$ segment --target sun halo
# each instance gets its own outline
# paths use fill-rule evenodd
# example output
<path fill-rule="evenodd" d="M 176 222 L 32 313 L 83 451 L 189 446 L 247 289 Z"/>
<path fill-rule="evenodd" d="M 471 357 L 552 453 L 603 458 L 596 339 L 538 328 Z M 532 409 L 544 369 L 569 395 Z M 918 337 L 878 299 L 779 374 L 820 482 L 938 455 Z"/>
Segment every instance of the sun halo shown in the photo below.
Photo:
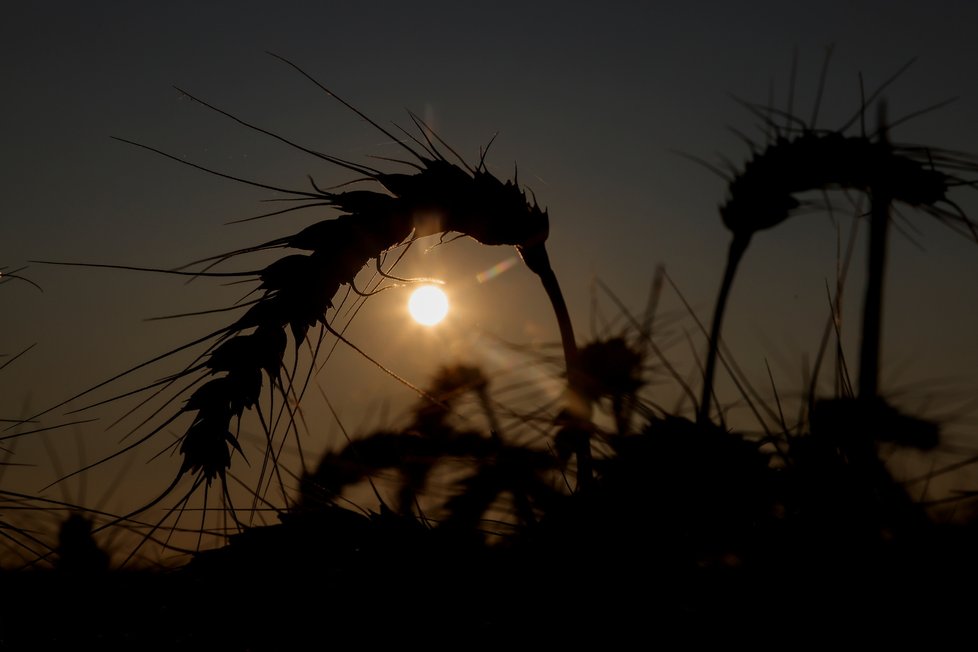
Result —
<path fill-rule="evenodd" d="M 441 288 L 433 285 L 424 285 L 414 290 L 408 301 L 408 310 L 413 319 L 418 323 L 427 326 L 434 326 L 443 320 L 448 313 L 449 305 L 447 296 Z"/>

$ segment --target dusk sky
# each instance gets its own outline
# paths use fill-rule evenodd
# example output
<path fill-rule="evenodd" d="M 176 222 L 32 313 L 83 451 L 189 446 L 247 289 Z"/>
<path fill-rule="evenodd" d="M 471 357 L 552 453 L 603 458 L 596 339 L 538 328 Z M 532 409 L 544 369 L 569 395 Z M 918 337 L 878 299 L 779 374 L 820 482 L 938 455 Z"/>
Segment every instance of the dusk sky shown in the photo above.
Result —
<path fill-rule="evenodd" d="M 956 96 L 958 101 L 898 126 L 893 141 L 978 153 L 978 5 L 972 2 L 528 3 L 210 3 L 36 2 L 7 7 L 0 31 L 4 89 L 0 112 L 0 266 L 19 268 L 45 291 L 15 281 L 0 286 L 0 353 L 35 348 L 0 373 L 0 417 L 10 419 L 39 412 L 126 369 L 228 323 L 228 316 L 145 322 L 145 318 L 226 306 L 245 293 L 241 288 L 116 270 L 56 267 L 28 260 L 74 261 L 169 268 L 288 234 L 333 213 L 310 211 L 238 225 L 224 223 L 268 211 L 270 193 L 236 184 L 118 141 L 113 136 L 151 145 L 182 159 L 273 185 L 305 188 L 310 174 L 321 188 L 356 178 L 192 102 L 174 86 L 310 148 L 371 165 L 370 156 L 402 157 L 395 144 L 266 51 L 286 57 L 381 124 L 410 127 L 410 109 L 471 162 L 498 131 L 486 162 L 498 178 L 512 178 L 514 171 L 551 215 L 548 248 L 582 343 L 591 337 L 593 279 L 604 281 L 633 312 L 641 313 L 656 266 L 662 264 L 703 322 L 710 319 L 730 236 L 716 210 L 726 197 L 726 182 L 681 154 L 742 166 L 750 151 L 728 126 L 764 143 L 758 120 L 730 96 L 767 103 L 787 112 L 793 51 L 798 59 L 791 111 L 809 121 L 827 48 L 833 47 L 817 127 L 838 128 L 859 110 L 859 72 L 869 93 L 911 59 L 918 60 L 884 92 L 892 120 Z M 390 290 L 370 299 L 346 332 L 351 341 L 411 382 L 423 385 L 438 364 L 468 360 L 496 370 L 527 363 L 493 338 L 521 344 L 557 343 L 557 328 L 537 279 L 519 264 L 483 283 L 478 275 L 513 258 L 513 249 L 456 242 L 418 247 L 400 273 L 444 279 L 454 308 L 445 324 L 429 329 L 412 324 L 406 312 L 407 289 Z M 887 283 L 882 390 L 900 404 L 939 419 L 978 390 L 978 246 L 928 217 L 903 208 L 915 242 L 893 232 Z M 784 395 L 797 394 L 828 314 L 826 283 L 835 284 L 836 230 L 826 212 L 811 210 L 757 236 L 735 284 L 724 336 L 748 376 L 767 393 L 766 358 Z M 353 433 L 396 422 L 414 396 L 359 356 L 341 347 L 320 374 L 320 384 Z M 661 309 L 667 353 L 684 374 L 695 372 L 684 328 L 701 356 L 706 342 L 672 290 L 666 288 Z M 75 418 L 100 417 L 83 428 L 87 460 L 113 449 L 125 430 L 102 432 L 120 408 L 65 417 L 82 400 L 44 416 L 43 426 Z M 38 439 L 19 441 L 16 460 L 39 466 L 10 470 L 5 481 L 35 491 L 56 477 Z M 865 246 L 860 238 L 847 287 L 845 325 L 850 363 L 855 365 Z M 178 370 L 182 357 L 120 380 L 94 398 L 108 397 Z M 974 414 L 946 426 L 950 444 L 961 449 L 978 444 Z M 69 428 L 51 437 L 65 470 L 78 465 L 76 439 Z M 180 462 L 165 457 L 153 463 L 148 498 L 172 478 Z M 842 193 L 832 195 L 845 240 L 855 210 Z M 968 215 L 978 217 L 978 190 L 953 190 L 953 199 Z M 142 462 L 172 440 L 163 439 L 140 452 L 129 474 L 143 477 Z M 719 400 L 734 403 L 738 394 L 721 378 Z M 667 376 L 658 376 L 667 405 L 677 396 Z M 619 310 L 600 295 L 600 315 L 611 319 Z M 309 450 L 320 450 L 332 442 L 310 436 Z M 122 499 L 107 502 L 112 511 L 129 507 Z M 89 486 L 88 502 L 100 499 L 99 487 Z M 317 431 L 340 437 L 328 421 Z"/>

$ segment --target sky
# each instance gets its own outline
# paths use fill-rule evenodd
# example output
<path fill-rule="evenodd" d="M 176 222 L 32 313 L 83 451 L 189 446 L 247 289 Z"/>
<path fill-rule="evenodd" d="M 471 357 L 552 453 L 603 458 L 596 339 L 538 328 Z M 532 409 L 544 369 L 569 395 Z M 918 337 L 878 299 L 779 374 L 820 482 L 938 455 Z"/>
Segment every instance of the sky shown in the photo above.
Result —
<path fill-rule="evenodd" d="M 35 2 L 7 8 L 0 35 L 5 92 L 0 107 L 0 267 L 19 268 L 44 291 L 14 281 L 0 286 L 0 353 L 32 349 L 0 373 L 0 419 L 32 415 L 223 324 L 223 315 L 173 321 L 145 321 L 149 317 L 221 307 L 241 297 L 242 289 L 134 272 L 46 265 L 30 261 L 71 261 L 169 268 L 294 232 L 326 214 L 300 214 L 235 225 L 225 223 L 267 211 L 269 193 L 221 179 L 115 140 L 120 137 L 162 149 L 178 158 L 267 183 L 301 187 L 312 174 L 321 187 L 351 181 L 351 173 L 311 158 L 194 103 L 175 86 L 309 147 L 360 162 L 401 152 L 383 135 L 265 51 L 287 57 L 379 123 L 410 126 L 409 110 L 418 114 L 470 161 L 495 137 L 486 163 L 499 178 L 517 177 L 550 212 L 549 252 L 581 340 L 615 334 L 620 312 L 605 294 L 594 298 L 598 278 L 634 313 L 642 312 L 656 267 L 662 264 L 698 318 L 709 321 L 729 238 L 716 209 L 726 198 L 726 181 L 689 157 L 741 167 L 751 153 L 731 127 L 763 144 L 766 136 L 737 98 L 778 107 L 810 118 L 827 49 L 833 49 L 817 119 L 819 128 L 837 129 L 858 111 L 860 73 L 868 93 L 914 57 L 917 61 L 884 93 L 894 119 L 956 96 L 956 102 L 898 126 L 894 141 L 977 153 L 978 6 L 967 2 L 820 2 L 548 3 L 211 3 Z M 368 300 L 347 331 L 350 340 L 394 372 L 421 386 L 439 364 L 468 360 L 501 375 L 540 359 L 506 345 L 537 346 L 557 343 L 557 327 L 536 278 L 513 261 L 513 250 L 459 241 L 414 248 L 401 272 L 444 279 L 454 308 L 446 324 L 429 330 L 408 321 L 405 289 L 390 290 Z M 909 411 L 945 420 L 978 389 L 977 246 L 925 216 L 906 210 L 913 238 L 894 233 L 889 254 L 881 391 Z M 736 281 L 723 336 L 743 369 L 769 396 L 766 362 L 782 394 L 799 393 L 828 314 L 826 285 L 835 283 L 838 231 L 846 238 L 854 210 L 842 193 L 832 193 L 839 231 L 825 211 L 809 211 L 757 236 Z M 67 416 L 82 400 L 45 414 L 43 426 L 89 417 L 97 421 L 18 441 L 13 459 L 33 466 L 7 468 L 4 485 L 37 491 L 64 471 L 116 449 L 124 430 L 105 428 L 132 403 Z M 411 392 L 359 355 L 341 346 L 316 378 L 351 434 L 395 423 L 415 399 Z M 174 476 L 179 460 L 167 456 L 143 465 L 163 444 L 140 451 L 136 461 L 44 493 L 121 512 L 157 493 Z M 695 374 L 691 349 L 702 355 L 705 340 L 674 290 L 666 289 L 661 304 L 663 343 L 679 368 Z M 865 241 L 859 238 L 846 293 L 844 332 L 850 361 L 856 361 Z M 85 398 L 108 398 L 179 369 L 179 360 L 165 360 Z M 310 406 L 310 450 L 338 445 L 343 440 L 321 404 Z M 946 423 L 948 450 L 964 450 L 977 444 L 973 414 Z M 560 392 L 556 366 L 533 372 L 543 396 Z M 653 394 L 667 404 L 676 399 L 675 383 L 659 372 Z M 953 198 L 970 215 L 978 214 L 978 192 L 958 189 Z M 721 402 L 737 403 L 737 393 L 723 377 L 718 384 Z M 111 478 L 124 474 L 132 491 L 109 490 Z M 509 270 L 484 283 L 479 275 L 501 263 Z"/>

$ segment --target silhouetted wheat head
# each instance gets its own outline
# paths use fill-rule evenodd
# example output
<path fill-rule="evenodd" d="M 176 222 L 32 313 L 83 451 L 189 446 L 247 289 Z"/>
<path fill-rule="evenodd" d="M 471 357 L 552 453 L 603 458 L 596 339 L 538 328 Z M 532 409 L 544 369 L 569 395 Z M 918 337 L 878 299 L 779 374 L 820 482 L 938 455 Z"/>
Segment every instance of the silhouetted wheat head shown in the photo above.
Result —
<path fill-rule="evenodd" d="M 870 269 L 864 318 L 862 367 L 859 374 L 864 398 L 875 398 L 878 367 L 880 307 L 886 226 L 889 220 L 890 203 L 897 202 L 928 215 L 978 243 L 978 223 L 966 216 L 949 194 L 957 188 L 974 187 L 978 157 L 924 146 L 892 144 L 889 132 L 898 125 L 940 105 L 888 122 L 883 101 L 878 102 L 879 118 L 876 131 L 866 132 L 864 113 L 910 64 L 905 66 L 868 96 L 855 114 L 837 129 L 818 128 L 816 124 L 828 61 L 827 56 L 810 122 L 788 111 L 742 102 L 763 123 L 771 141 L 761 147 L 744 135 L 753 155 L 741 168 L 719 173 L 728 181 L 728 198 L 719 210 L 723 223 L 733 235 L 713 317 L 698 419 L 702 422 L 709 420 L 723 314 L 738 265 L 755 234 L 783 223 L 803 204 L 798 195 L 808 191 L 855 190 L 869 195 L 875 215 L 871 226 Z M 858 133 L 850 133 L 858 121 Z"/>
<path fill-rule="evenodd" d="M 441 368 L 425 392 L 437 401 L 421 400 L 413 411 L 413 420 L 401 431 L 382 430 L 349 442 L 342 450 L 325 454 L 315 470 L 302 478 L 302 501 L 293 511 L 314 512 L 326 506 L 341 505 L 346 489 L 364 481 L 382 482 L 384 473 L 396 472 L 394 512 L 423 520 L 457 532 L 473 534 L 485 529 L 490 512 L 502 497 L 509 496 L 515 511 L 500 507 L 492 525 L 497 531 L 508 524 L 497 520 L 513 518 L 514 527 L 531 526 L 560 492 L 561 479 L 557 457 L 543 446 L 531 446 L 517 440 L 516 434 L 503 432 L 490 395 L 488 378 L 477 368 L 465 364 Z M 478 428 L 462 428 L 451 422 L 457 403 L 467 393 L 474 393 L 489 431 Z M 431 480 L 437 469 L 452 471 L 446 498 L 436 498 L 441 492 L 431 486 Z M 382 506 L 386 500 L 378 493 Z"/>
<path fill-rule="evenodd" d="M 484 150 L 477 164 L 469 165 L 420 119 L 410 114 L 419 132 L 405 140 L 393 135 L 289 62 L 282 60 L 399 144 L 408 158 L 399 162 L 408 172 L 390 172 L 321 153 L 247 122 L 197 98 L 192 99 L 248 127 L 322 160 L 360 175 L 359 182 L 372 184 L 374 188 L 339 191 L 320 188 L 310 176 L 310 190 L 277 187 L 233 176 L 191 163 L 147 145 L 128 142 L 220 177 L 279 193 L 294 203 L 282 212 L 326 208 L 338 211 L 340 216 L 320 221 L 294 234 L 196 262 L 203 269 L 150 270 L 193 277 L 207 276 L 256 282 L 255 296 L 240 304 L 243 314 L 232 323 L 179 349 L 208 342 L 207 350 L 186 368 L 147 388 L 167 388 L 182 381 L 195 388 L 181 408 L 113 456 L 118 456 L 151 439 L 185 413 L 192 421 L 176 443 L 183 458 L 175 479 L 156 499 L 122 518 L 129 519 L 164 499 L 187 473 L 193 477 L 192 487 L 177 505 L 183 505 L 202 486 L 206 490 L 216 478 L 221 482 L 223 498 L 230 503 L 225 476 L 235 452 L 244 455 L 235 430 L 245 412 L 257 407 L 266 384 L 287 402 L 300 395 L 284 359 L 290 336 L 296 353 L 316 325 L 357 350 L 333 324 L 334 299 L 344 286 L 365 297 L 355 285 L 357 274 L 372 260 L 382 277 L 398 280 L 382 268 L 387 252 L 422 237 L 455 233 L 470 237 L 485 245 L 513 245 L 530 270 L 539 275 L 558 318 L 571 385 L 576 382 L 576 346 L 567 311 L 544 245 L 550 232 L 548 214 L 519 187 L 517 180 L 502 181 L 487 170 Z M 286 255 L 261 269 L 226 272 L 212 271 L 214 266 L 248 253 L 282 249 L 305 252 Z M 271 449 L 271 425 L 259 414 Z M 263 466 L 276 455 L 269 449 Z M 309 346 L 319 351 L 314 337 Z"/>

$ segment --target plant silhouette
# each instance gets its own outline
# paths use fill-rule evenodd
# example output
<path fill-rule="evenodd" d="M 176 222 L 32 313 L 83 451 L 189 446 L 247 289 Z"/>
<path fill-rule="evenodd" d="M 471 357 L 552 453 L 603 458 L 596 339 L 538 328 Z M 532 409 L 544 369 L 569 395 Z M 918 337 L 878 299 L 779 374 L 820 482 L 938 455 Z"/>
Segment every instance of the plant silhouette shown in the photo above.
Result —
<path fill-rule="evenodd" d="M 952 188 L 970 186 L 969 179 L 960 174 L 978 170 L 978 162 L 973 157 L 921 146 L 890 144 L 889 131 L 896 125 L 885 122 L 885 104 L 881 103 L 879 124 L 875 133 L 866 133 L 864 114 L 868 107 L 910 64 L 906 65 L 865 99 L 857 114 L 836 131 L 815 128 L 820 97 L 816 102 L 810 125 L 790 112 L 744 103 L 774 134 L 774 141 L 762 149 L 748 139 L 753 155 L 742 170 L 725 177 L 729 182 L 729 197 L 719 210 L 724 224 L 733 234 L 712 322 L 698 420 L 709 420 L 722 320 L 736 271 L 755 233 L 782 224 L 801 203 L 795 195 L 813 190 L 854 189 L 869 193 L 872 200 L 871 242 L 860 374 L 860 396 L 875 399 L 877 385 L 883 273 L 890 202 L 899 201 L 928 214 L 978 242 L 978 227 L 947 195 Z M 854 137 L 845 133 L 859 118 L 861 129 Z"/>
<path fill-rule="evenodd" d="M 61 481 L 132 451 L 183 423 L 164 450 L 182 456 L 176 476 L 155 498 L 122 516 L 78 508 L 61 522 L 58 543 L 35 551 L 34 534 L 0 521 L 0 534 L 61 572 L 3 573 L 13 586 L 0 612 L 15 642 L 29 639 L 45 615 L 25 605 L 57 594 L 56 610 L 74 613 L 69 625 L 48 629 L 44 643 L 64 642 L 77 628 L 90 628 L 92 640 L 140 640 L 177 612 L 180 620 L 159 639 L 171 646 L 277 649 L 335 636 L 394 638 L 422 633 L 431 641 L 481 637 L 502 641 L 531 632 L 574 643 L 582 635 L 682 635 L 695 640 L 709 632 L 766 627 L 768 623 L 832 629 L 880 616 L 910 619 L 963 611 L 948 588 L 956 571 L 978 579 L 972 548 L 977 520 L 945 527 L 892 474 L 880 452 L 885 444 L 930 451 L 940 446 L 939 425 L 895 409 L 878 390 L 886 234 L 894 204 L 904 204 L 978 240 L 976 226 L 950 197 L 978 168 L 972 156 L 891 142 L 891 122 L 879 97 L 902 70 L 866 97 L 853 118 L 834 131 L 817 128 L 818 102 L 809 121 L 770 106 L 746 105 L 772 133 L 764 147 L 751 143 L 751 160 L 731 174 L 720 218 L 733 235 L 709 331 L 700 401 L 658 345 L 664 271 L 657 272 L 646 313 L 639 320 L 604 286 L 627 325 L 578 344 L 561 289 L 548 258 L 549 215 L 517 182 L 498 180 L 486 167 L 487 146 L 471 166 L 417 116 L 410 114 L 415 131 L 396 136 L 288 61 L 282 60 L 403 149 L 402 171 L 390 172 L 314 150 L 186 94 L 239 124 L 356 175 L 369 189 L 274 186 L 199 165 L 147 145 L 124 141 L 219 177 L 273 192 L 290 205 L 259 217 L 320 208 L 339 212 L 289 235 L 168 270 L 103 266 L 245 282 L 253 288 L 239 303 L 213 312 L 240 311 L 227 325 L 126 371 L 25 421 L 29 422 L 184 351 L 200 350 L 189 364 L 151 384 L 84 406 L 78 412 L 137 394 L 147 396 L 133 411 L 162 402 L 117 451 L 62 477 Z M 733 359 L 720 359 L 722 323 L 737 268 L 756 233 L 782 224 L 803 205 L 802 193 L 854 190 L 870 197 L 870 252 L 857 390 L 842 382 L 834 396 L 816 396 L 817 370 L 801 395 L 798 421 L 790 422 L 774 386 L 776 406 L 760 406 L 778 425 L 758 434 L 729 428 L 714 417 L 716 365 L 726 363 L 738 381 Z M 488 245 L 511 246 L 542 284 L 560 332 L 561 371 L 547 371 L 568 389 L 560 400 L 529 413 L 507 408 L 500 380 L 476 364 L 443 364 L 423 388 L 400 377 L 353 343 L 339 315 L 348 295 L 364 299 L 380 291 L 380 283 L 410 283 L 393 273 L 400 256 L 420 238 L 454 234 Z M 418 396 L 404 427 L 383 427 L 323 453 L 307 466 L 298 434 L 306 391 L 327 356 L 330 337 L 410 387 Z M 192 560 L 171 572 L 113 569 L 94 536 L 108 527 L 138 533 L 123 566 L 148 542 Z M 665 370 L 694 405 L 688 414 L 660 406 L 653 374 Z M 2 491 L 4 501 L 70 511 L 72 504 Z M 252 458 L 242 423 L 251 415 L 261 426 L 260 460 Z M 220 271 L 222 264 L 289 251 L 261 268 Z M 288 436 L 294 435 L 302 466 L 295 472 L 283 459 Z M 253 501 L 248 519 L 228 487 L 237 481 Z M 933 599 L 923 608 L 895 589 L 901 582 Z M 258 480 L 250 486 L 236 477 L 239 457 L 254 467 Z M 180 518 L 200 504 L 200 527 L 180 528 Z M 357 287 L 358 274 L 370 265 L 382 281 Z M 254 611 L 268 627 L 229 626 Z M 864 114 L 877 106 L 877 130 L 867 133 Z M 758 391 L 741 382 L 743 402 L 759 402 Z M 136 519 L 168 500 L 162 519 Z M 282 490 L 284 505 L 268 498 L 273 482 Z M 197 539 L 193 547 L 173 542 L 187 531 Z M 210 549 L 200 543 L 205 534 L 226 544 Z M 16 269 L 0 278 L 25 281 Z M 99 602 L 84 599 L 84 591 L 98 592 Z M 205 526 L 216 513 L 224 527 Z M 218 506 L 208 492 L 218 481 Z"/>

